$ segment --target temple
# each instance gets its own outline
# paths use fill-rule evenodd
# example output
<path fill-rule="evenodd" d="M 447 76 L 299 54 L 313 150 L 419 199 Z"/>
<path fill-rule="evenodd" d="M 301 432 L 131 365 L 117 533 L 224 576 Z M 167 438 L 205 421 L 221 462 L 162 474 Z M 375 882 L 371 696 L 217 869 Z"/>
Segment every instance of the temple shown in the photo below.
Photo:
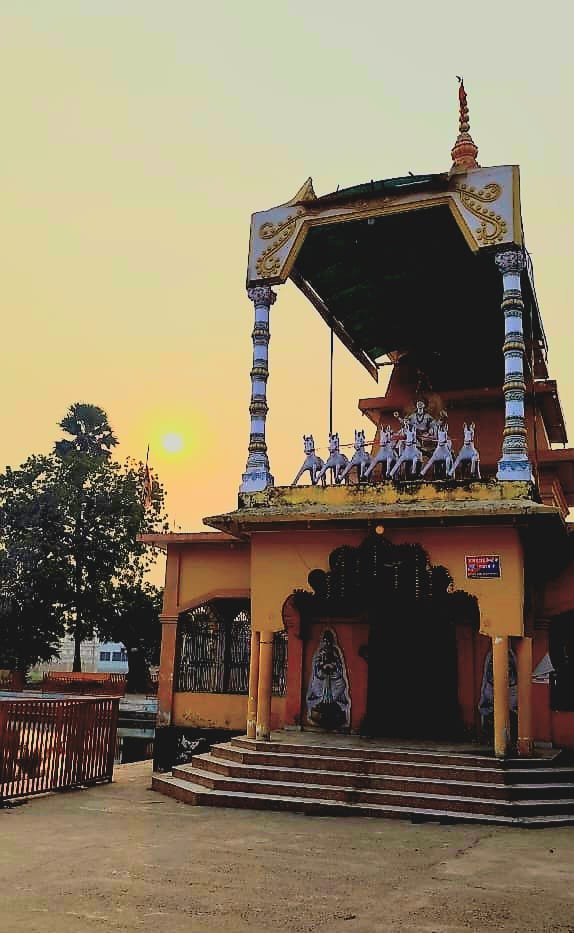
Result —
<path fill-rule="evenodd" d="M 574 502 L 574 450 L 569 448 L 556 382 L 549 378 L 546 340 L 523 228 L 518 165 L 481 167 L 470 129 L 466 91 L 459 83 L 459 132 L 444 172 L 367 182 L 318 197 L 310 178 L 290 201 L 252 215 L 246 293 L 254 309 L 249 444 L 235 511 L 205 518 L 209 532 L 147 536 L 167 550 L 156 752 L 157 768 L 171 768 L 186 746 L 243 735 L 235 749 L 273 756 L 280 742 L 356 748 L 361 739 L 382 750 L 386 743 L 438 743 L 480 748 L 489 762 L 529 761 L 528 769 L 574 743 L 574 591 L 568 510 Z M 301 469 L 292 484 L 279 463 L 270 464 L 266 441 L 270 324 L 274 304 L 287 280 L 294 282 L 340 341 L 377 381 L 381 365 L 392 368 L 385 394 L 359 399 L 355 437 L 340 437 L 335 422 L 314 439 L 301 421 Z M 177 795 L 178 777 L 156 776 L 156 788 Z M 209 785 L 193 762 L 190 797 Z"/>

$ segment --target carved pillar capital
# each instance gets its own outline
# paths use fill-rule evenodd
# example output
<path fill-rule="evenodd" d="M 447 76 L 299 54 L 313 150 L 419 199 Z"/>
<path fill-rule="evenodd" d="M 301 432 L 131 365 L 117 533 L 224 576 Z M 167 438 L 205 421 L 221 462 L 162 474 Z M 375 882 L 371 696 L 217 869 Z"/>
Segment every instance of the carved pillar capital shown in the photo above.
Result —
<path fill-rule="evenodd" d="M 247 294 L 250 300 L 257 306 L 263 306 L 270 307 L 275 303 L 277 296 L 270 286 L 256 286 L 247 290 Z"/>
<path fill-rule="evenodd" d="M 495 254 L 495 262 L 499 271 L 503 275 L 519 275 L 525 269 L 525 260 L 523 252 L 520 250 L 507 249 L 499 251 Z"/>

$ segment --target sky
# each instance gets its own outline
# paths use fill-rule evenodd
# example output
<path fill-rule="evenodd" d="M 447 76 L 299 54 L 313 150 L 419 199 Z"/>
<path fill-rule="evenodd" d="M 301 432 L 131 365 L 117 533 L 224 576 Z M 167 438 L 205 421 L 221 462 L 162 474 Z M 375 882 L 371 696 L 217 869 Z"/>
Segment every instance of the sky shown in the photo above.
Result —
<path fill-rule="evenodd" d="M 513 2 L 388 4 L 366 0 L 286 0 L 282 3 L 173 0 L 4 0 L 0 5 L 1 166 L 0 267 L 2 310 L 0 385 L 0 468 L 19 465 L 31 453 L 48 452 L 61 433 L 57 425 L 73 401 L 103 406 L 120 441 L 117 455 L 144 458 L 148 443 L 152 467 L 166 487 L 169 516 L 173 529 L 200 530 L 203 516 L 233 509 L 247 454 L 253 309 L 244 291 L 250 214 L 289 200 L 310 175 L 318 195 L 372 179 L 448 170 L 457 128 L 457 74 L 465 77 L 472 127 L 481 165 L 520 163 L 523 219 L 550 350 L 550 375 L 558 380 L 567 423 L 574 429 L 572 222 L 574 211 L 572 106 L 574 71 L 571 43 L 574 15 L 568 2 L 529 4 Z M 271 468 L 278 485 L 290 484 L 303 458 L 301 434 L 310 433 L 324 446 L 328 429 L 329 329 L 290 282 L 280 288 L 271 315 L 268 439 Z M 339 343 L 334 360 L 334 425 L 345 442 L 361 424 L 356 401 L 379 392 L 374 381 Z M 181 450 L 165 451 L 161 439 L 174 434 L 182 438 Z"/>

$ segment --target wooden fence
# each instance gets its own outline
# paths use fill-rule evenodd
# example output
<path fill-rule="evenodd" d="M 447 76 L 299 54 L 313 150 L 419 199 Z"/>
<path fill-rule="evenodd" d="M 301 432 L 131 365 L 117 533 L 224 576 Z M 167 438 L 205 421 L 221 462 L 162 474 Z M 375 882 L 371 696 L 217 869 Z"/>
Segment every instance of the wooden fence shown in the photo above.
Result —
<path fill-rule="evenodd" d="M 119 703 L 119 697 L 7 699 L 0 698 L 0 804 L 6 799 L 112 781 Z"/>

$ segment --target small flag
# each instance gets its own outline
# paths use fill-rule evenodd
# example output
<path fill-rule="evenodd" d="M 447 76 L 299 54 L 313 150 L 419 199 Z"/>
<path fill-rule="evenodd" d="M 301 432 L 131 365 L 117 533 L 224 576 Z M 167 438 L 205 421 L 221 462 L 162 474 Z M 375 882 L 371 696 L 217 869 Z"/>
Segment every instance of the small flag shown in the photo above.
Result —
<path fill-rule="evenodd" d="M 147 450 L 142 492 L 142 504 L 145 511 L 152 506 L 153 500 L 153 481 L 151 472 L 149 466 L 149 444 Z"/>

